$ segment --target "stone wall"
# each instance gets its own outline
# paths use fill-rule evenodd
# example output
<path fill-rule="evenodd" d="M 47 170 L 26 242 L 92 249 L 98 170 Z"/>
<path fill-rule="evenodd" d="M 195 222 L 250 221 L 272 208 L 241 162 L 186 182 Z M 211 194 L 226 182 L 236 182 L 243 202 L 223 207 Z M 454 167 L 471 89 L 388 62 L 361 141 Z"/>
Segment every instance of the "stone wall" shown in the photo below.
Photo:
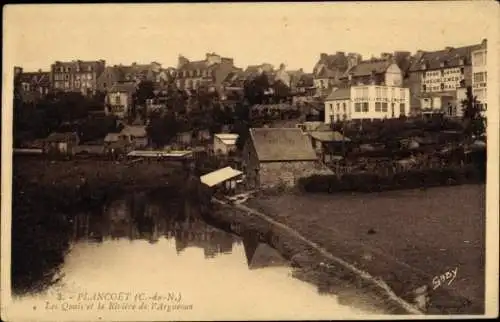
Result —
<path fill-rule="evenodd" d="M 260 165 L 260 169 L 259 173 L 260 177 L 260 184 L 261 188 L 273 188 L 283 183 L 287 187 L 294 187 L 296 184 L 299 178 L 310 176 L 316 174 L 332 174 L 331 170 L 327 168 L 319 162 L 315 161 L 298 161 L 294 162 L 262 162 Z"/>

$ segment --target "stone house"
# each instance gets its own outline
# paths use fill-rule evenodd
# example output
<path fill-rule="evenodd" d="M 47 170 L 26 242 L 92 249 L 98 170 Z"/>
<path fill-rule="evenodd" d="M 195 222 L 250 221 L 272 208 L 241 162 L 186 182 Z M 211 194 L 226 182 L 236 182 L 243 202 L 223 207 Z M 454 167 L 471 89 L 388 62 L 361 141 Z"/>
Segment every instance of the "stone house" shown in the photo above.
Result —
<path fill-rule="evenodd" d="M 60 133 L 54 132 L 49 135 L 44 141 L 43 147 L 43 151 L 48 154 L 52 154 L 73 155 L 75 152 L 75 147 L 80 143 L 79 137 L 76 133 L 72 132 L 68 132 Z"/>
<path fill-rule="evenodd" d="M 328 173 L 332 172 L 322 165 L 319 161 L 307 135 L 303 133 L 301 129 L 297 128 L 251 128 L 249 137 L 246 141 L 243 149 L 242 160 L 242 171 L 245 173 L 247 185 L 251 188 L 272 188 L 283 184 L 288 187 L 293 187 L 299 178 L 315 174 Z"/>

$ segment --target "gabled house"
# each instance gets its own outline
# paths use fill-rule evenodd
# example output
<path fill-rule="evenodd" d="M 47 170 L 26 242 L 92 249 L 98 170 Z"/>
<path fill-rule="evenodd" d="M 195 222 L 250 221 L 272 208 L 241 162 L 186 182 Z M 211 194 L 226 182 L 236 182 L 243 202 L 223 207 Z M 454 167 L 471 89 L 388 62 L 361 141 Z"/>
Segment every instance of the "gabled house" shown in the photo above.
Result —
<path fill-rule="evenodd" d="M 391 59 L 372 59 L 361 62 L 347 70 L 341 78 L 343 83 L 349 85 L 380 85 L 401 87 L 403 84 L 403 75 L 401 70 L 397 64 Z"/>
<path fill-rule="evenodd" d="M 344 52 L 338 52 L 332 56 L 325 53 L 320 54 L 320 58 L 314 67 L 313 71 L 315 87 L 316 87 L 318 95 L 322 95 L 330 89 L 339 85 L 341 78 L 347 70 L 358 64 L 362 60 L 361 55 L 354 53 L 349 53 L 346 56 Z"/>
<path fill-rule="evenodd" d="M 133 104 L 133 96 L 137 89 L 135 83 L 129 83 L 117 83 L 112 86 L 106 94 L 105 101 L 105 115 L 111 115 L 115 116 L 119 119 L 124 119 L 131 115 Z"/>
<path fill-rule="evenodd" d="M 300 177 L 307 176 L 317 173 L 329 173 L 329 170 L 324 167 L 319 161 L 313 149 L 308 137 L 298 128 L 251 128 L 249 137 L 246 141 L 243 149 L 242 158 L 242 170 L 245 174 L 247 183 L 250 188 L 270 188 L 282 185 L 293 188 Z"/>
<path fill-rule="evenodd" d="M 135 125 L 126 125 L 119 134 L 119 138 L 124 142 L 131 145 L 133 148 L 138 149 L 142 148 L 147 147 L 148 143 L 148 138 L 145 126 Z"/>
<path fill-rule="evenodd" d="M 43 72 L 41 69 L 36 72 L 24 72 L 21 67 L 15 67 L 15 86 L 17 87 L 20 97 L 23 102 L 34 102 L 42 98 L 48 94 L 50 90 L 51 85 L 50 80 L 50 72 Z"/>

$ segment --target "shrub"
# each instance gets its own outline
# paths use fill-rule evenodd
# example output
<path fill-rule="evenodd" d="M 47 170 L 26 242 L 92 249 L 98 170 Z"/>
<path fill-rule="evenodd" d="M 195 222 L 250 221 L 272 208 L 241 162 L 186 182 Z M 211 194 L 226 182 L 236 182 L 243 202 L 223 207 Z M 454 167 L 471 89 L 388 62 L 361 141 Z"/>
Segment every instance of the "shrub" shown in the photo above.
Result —
<path fill-rule="evenodd" d="M 437 169 L 414 170 L 397 173 L 393 175 L 384 176 L 371 173 L 356 173 L 346 174 L 341 177 L 333 175 L 316 175 L 299 179 L 298 184 L 300 189 L 306 192 L 315 193 L 330 193 L 346 191 L 367 192 L 402 189 L 414 189 L 422 187 L 428 187 L 482 182 L 484 180 L 476 167 L 470 165 L 466 167 L 453 167 Z"/>

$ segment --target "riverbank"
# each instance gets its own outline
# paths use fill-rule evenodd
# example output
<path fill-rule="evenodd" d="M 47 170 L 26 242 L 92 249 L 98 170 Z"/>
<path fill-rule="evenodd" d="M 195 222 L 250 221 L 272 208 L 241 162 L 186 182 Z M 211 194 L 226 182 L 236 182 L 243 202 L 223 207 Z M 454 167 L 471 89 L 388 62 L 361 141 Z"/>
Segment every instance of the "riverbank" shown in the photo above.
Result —
<path fill-rule="evenodd" d="M 355 195 L 339 195 L 335 196 L 302 194 L 273 196 L 269 198 L 261 197 L 247 201 L 248 211 L 218 205 L 211 216 L 219 222 L 234 225 L 229 229 L 243 231 L 250 229 L 258 231 L 264 240 L 309 273 L 307 278 L 311 278 L 322 289 L 334 289 L 343 284 L 354 284 L 363 292 L 374 294 L 393 311 L 403 313 L 403 304 L 388 297 L 381 287 L 369 279 L 359 278 L 358 273 L 365 272 L 385 282 L 396 295 L 408 303 L 415 300 L 415 290 L 424 286 L 428 288 L 429 303 L 426 312 L 432 314 L 482 314 L 484 307 L 484 281 L 485 185 L 464 185 L 452 187 Z M 457 276 L 449 286 L 443 283 L 433 291 L 433 278 L 458 268 Z M 356 267 L 360 272 L 356 273 L 331 260 L 309 244 L 316 244 L 330 254 Z M 252 211 L 257 211 L 304 237 L 308 242 L 254 214 L 248 214 Z"/>
<path fill-rule="evenodd" d="M 131 163 L 131 164 L 108 161 L 86 160 L 55 161 L 26 157 L 15 157 L 13 164 L 12 199 L 12 285 L 14 293 L 39 292 L 55 281 L 55 273 L 64 260 L 64 256 L 69 247 L 69 238 L 72 228 L 72 214 L 100 209 L 103 203 L 127 191 L 138 190 L 144 191 L 162 189 L 164 194 L 179 195 L 186 181 L 185 173 L 180 165 L 164 162 Z"/>

